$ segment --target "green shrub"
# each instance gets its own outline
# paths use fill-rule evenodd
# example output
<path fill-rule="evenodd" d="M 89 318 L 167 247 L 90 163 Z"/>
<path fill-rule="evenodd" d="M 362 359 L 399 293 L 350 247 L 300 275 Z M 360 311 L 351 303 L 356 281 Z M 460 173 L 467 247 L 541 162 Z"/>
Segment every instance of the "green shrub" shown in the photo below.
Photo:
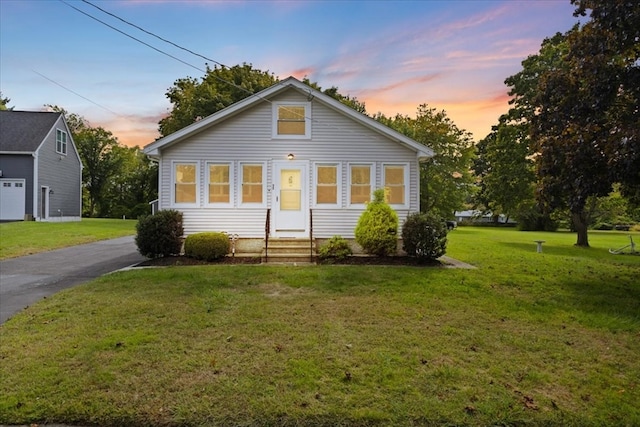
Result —
<path fill-rule="evenodd" d="M 384 189 L 378 189 L 373 192 L 374 199 L 366 205 L 366 209 L 361 215 L 358 221 L 355 231 L 355 235 L 356 241 L 363 249 L 367 253 L 380 256 L 389 255 L 394 255 L 397 251 L 397 240 L 398 218 L 396 213 L 384 200 Z"/>
<path fill-rule="evenodd" d="M 324 244 L 319 248 L 318 255 L 321 260 L 333 259 L 334 260 L 343 260 L 352 255 L 352 250 L 348 242 L 341 236 L 336 235 L 331 238 Z"/>
<path fill-rule="evenodd" d="M 206 261 L 212 261 L 223 257 L 229 253 L 230 247 L 229 237 L 225 233 L 219 232 L 203 232 L 200 233 L 189 235 L 185 240 L 184 248 L 185 256 Z"/>
<path fill-rule="evenodd" d="M 408 255 L 423 259 L 436 259 L 445 254 L 447 241 L 447 230 L 446 225 L 437 217 L 431 214 L 421 213 L 413 213 L 408 216 L 403 225 L 402 233 L 403 243 L 403 248 Z"/>
<path fill-rule="evenodd" d="M 137 233 L 135 240 L 139 252 L 144 256 L 151 258 L 174 255 L 179 254 L 182 246 L 182 236 L 184 232 L 182 220 L 182 213 L 175 210 L 161 210 L 157 214 L 140 218 L 136 226 Z"/>

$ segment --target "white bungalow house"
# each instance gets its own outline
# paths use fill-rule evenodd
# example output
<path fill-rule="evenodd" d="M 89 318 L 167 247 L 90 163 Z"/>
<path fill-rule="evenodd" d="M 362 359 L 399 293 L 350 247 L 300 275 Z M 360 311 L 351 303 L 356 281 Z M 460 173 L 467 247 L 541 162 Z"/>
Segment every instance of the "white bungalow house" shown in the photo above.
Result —
<path fill-rule="evenodd" d="M 223 231 L 239 237 L 238 252 L 255 250 L 267 243 L 271 249 L 276 241 L 291 238 L 306 242 L 327 239 L 337 234 L 352 240 L 357 222 L 375 188 L 385 188 L 390 206 L 397 211 L 401 224 L 409 213 L 419 211 L 419 162 L 434 155 L 431 149 L 389 128 L 290 76 L 265 90 L 146 146 L 144 152 L 159 163 L 159 190 L 158 209 L 175 209 L 183 212 L 185 235 L 205 231 Z"/>

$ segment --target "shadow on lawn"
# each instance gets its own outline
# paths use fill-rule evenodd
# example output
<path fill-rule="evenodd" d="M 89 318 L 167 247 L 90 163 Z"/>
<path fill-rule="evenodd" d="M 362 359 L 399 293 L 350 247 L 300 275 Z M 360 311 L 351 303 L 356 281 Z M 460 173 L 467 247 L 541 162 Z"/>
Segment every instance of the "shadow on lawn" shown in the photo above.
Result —
<path fill-rule="evenodd" d="M 574 246 L 544 245 L 542 254 L 536 254 L 536 245 L 532 240 L 531 244 L 525 243 L 500 243 L 516 251 L 533 253 L 533 256 L 570 257 L 584 258 L 589 262 L 579 265 L 571 264 L 566 272 L 558 273 L 554 283 L 549 286 L 558 286 L 558 292 L 552 296 L 557 301 L 569 307 L 574 307 L 586 314 L 605 315 L 611 319 L 604 319 L 594 320 L 598 325 L 614 329 L 640 329 L 640 277 L 635 261 L 640 258 L 634 255 L 614 255 L 609 253 L 607 249 L 594 247 L 584 248 Z M 554 267 L 550 265 L 550 270 L 552 274 Z"/>

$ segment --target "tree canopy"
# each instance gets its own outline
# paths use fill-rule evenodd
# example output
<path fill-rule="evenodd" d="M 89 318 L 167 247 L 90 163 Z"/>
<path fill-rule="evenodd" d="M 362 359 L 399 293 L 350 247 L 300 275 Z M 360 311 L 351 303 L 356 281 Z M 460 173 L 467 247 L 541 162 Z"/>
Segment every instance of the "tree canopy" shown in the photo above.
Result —
<path fill-rule="evenodd" d="M 530 114 L 531 134 L 536 159 L 540 200 L 551 209 L 568 208 L 571 213 L 574 226 L 578 232 L 577 245 L 588 246 L 587 226 L 589 222 L 587 204 L 590 197 L 606 196 L 611 192 L 613 183 L 620 182 L 623 194 L 637 194 L 640 184 L 640 68 L 640 4 L 634 1 L 616 0 L 572 0 L 577 7 L 576 14 L 584 16 L 590 10 L 590 20 L 580 28 L 567 34 L 567 51 L 563 58 L 561 67 L 548 69 L 543 72 L 531 100 L 533 109 Z"/>
<path fill-rule="evenodd" d="M 474 154 L 473 140 L 469 132 L 459 129 L 447 115 L 445 111 L 432 108 L 425 103 L 418 107 L 415 119 L 405 115 L 397 115 L 393 118 L 388 118 L 381 114 L 374 116 L 378 121 L 433 149 L 435 156 L 420 166 L 420 210 L 448 219 L 453 217 L 455 211 L 462 209 L 470 195 L 474 180 L 471 171 L 471 164 Z"/>

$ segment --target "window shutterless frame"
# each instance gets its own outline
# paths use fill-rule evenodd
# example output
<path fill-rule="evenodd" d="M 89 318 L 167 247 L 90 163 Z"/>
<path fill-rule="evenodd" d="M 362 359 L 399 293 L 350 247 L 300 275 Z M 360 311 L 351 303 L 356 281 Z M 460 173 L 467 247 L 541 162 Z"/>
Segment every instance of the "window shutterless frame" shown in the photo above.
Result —
<path fill-rule="evenodd" d="M 175 207 L 195 207 L 200 205 L 200 173 L 199 162 L 195 161 L 173 161 L 171 172 L 171 205 Z"/>
<path fill-rule="evenodd" d="M 238 168 L 238 203 L 239 207 L 248 208 L 263 208 L 267 206 L 267 175 L 266 177 L 267 167 L 265 162 L 240 162 Z"/>
<path fill-rule="evenodd" d="M 372 163 L 349 163 L 348 168 L 347 201 L 347 205 L 348 207 L 361 209 L 364 208 L 366 202 L 371 200 L 373 191 L 375 190 L 375 165 Z"/>
<path fill-rule="evenodd" d="M 385 190 L 385 195 L 386 201 L 390 206 L 400 208 L 405 208 L 409 206 L 409 165 L 405 163 L 386 163 L 382 165 L 382 186 Z"/>
<path fill-rule="evenodd" d="M 277 139 L 311 139 L 311 103 L 307 102 L 274 102 L 272 112 L 272 138 Z"/>
<path fill-rule="evenodd" d="M 342 182 L 342 168 L 340 163 L 330 162 L 318 162 L 313 164 L 313 173 L 314 177 L 313 188 L 313 199 L 312 206 L 318 208 L 340 208 L 342 204 L 343 187 Z"/>
<path fill-rule="evenodd" d="M 207 207 L 233 207 L 235 194 L 234 169 L 232 162 L 223 162 L 207 161 L 205 164 L 205 199 Z"/>

